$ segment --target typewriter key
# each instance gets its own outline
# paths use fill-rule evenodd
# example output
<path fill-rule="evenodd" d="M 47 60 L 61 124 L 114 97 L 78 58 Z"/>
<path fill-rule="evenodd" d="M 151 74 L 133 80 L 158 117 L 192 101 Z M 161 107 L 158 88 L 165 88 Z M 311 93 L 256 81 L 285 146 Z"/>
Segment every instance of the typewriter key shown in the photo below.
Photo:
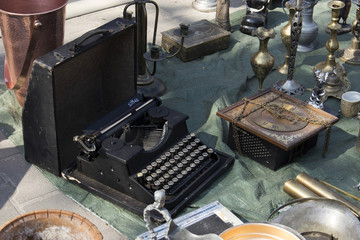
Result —
<path fill-rule="evenodd" d="M 197 144 L 198 146 L 201 142 L 199 138 L 195 138 L 193 142 Z"/>
<path fill-rule="evenodd" d="M 162 173 L 162 170 L 160 169 L 156 169 L 155 173 L 159 175 L 163 174 Z"/>
<path fill-rule="evenodd" d="M 184 160 L 181 160 L 181 162 L 183 165 L 184 166 L 188 164 L 188 161 L 186 159 L 182 159 Z"/>
<path fill-rule="evenodd" d="M 174 186 L 174 182 L 172 180 L 167 183 L 167 185 L 170 187 L 168 188 L 172 188 Z"/>
<path fill-rule="evenodd" d="M 171 153 L 169 152 L 167 152 L 164 154 L 167 158 L 168 160 L 171 156 Z"/>
<path fill-rule="evenodd" d="M 203 156 L 199 156 L 198 159 L 200 162 L 203 162 L 205 158 Z"/>
<path fill-rule="evenodd" d="M 196 165 L 195 161 L 196 161 L 198 160 L 194 160 L 194 162 L 190 164 L 190 168 L 192 168 L 192 169 L 196 167 Z"/>
<path fill-rule="evenodd" d="M 159 158 L 163 161 L 161 162 L 165 162 L 167 159 L 168 158 L 164 155 L 163 155 Z"/>
<path fill-rule="evenodd" d="M 186 148 L 183 148 L 182 151 L 184 154 L 185 157 L 189 152 L 190 151 Z"/>
<path fill-rule="evenodd" d="M 160 170 L 163 172 L 165 172 L 167 169 L 168 168 L 164 165 L 160 167 Z"/>
<path fill-rule="evenodd" d="M 153 168 L 156 168 L 158 164 L 156 162 L 152 162 L 151 165 Z"/>
<path fill-rule="evenodd" d="M 179 162 L 180 160 L 180 156 L 179 155 L 175 155 L 174 158 L 175 162 Z"/>
<path fill-rule="evenodd" d="M 171 169 L 168 171 L 169 176 L 172 177 L 175 173 L 175 171 Z"/>
<path fill-rule="evenodd" d="M 204 158 L 208 158 L 209 156 L 210 155 L 206 152 L 203 152 L 202 155 Z"/>
<path fill-rule="evenodd" d="M 207 151 L 208 154 L 211 155 L 215 152 L 214 151 L 212 148 L 208 148 Z"/>
<path fill-rule="evenodd" d="M 163 185 L 165 181 L 164 177 L 161 177 L 157 180 L 159 181 L 161 185 Z"/>
<path fill-rule="evenodd" d="M 153 184 L 153 189 L 155 190 L 159 190 L 161 185 L 160 181 L 156 180 Z"/>
<path fill-rule="evenodd" d="M 189 152 L 190 151 L 193 149 L 193 146 L 191 145 L 187 145 L 186 148 Z"/>
<path fill-rule="evenodd" d="M 157 160 L 156 158 L 156 162 L 159 166 L 162 162 L 162 161 L 159 157 Z"/>
<path fill-rule="evenodd" d="M 169 184 L 168 186 L 167 184 L 163 186 L 163 190 L 167 191 L 168 190 L 170 189 Z"/>
<path fill-rule="evenodd" d="M 186 169 L 185 169 L 188 173 L 192 171 L 194 169 L 191 167 L 186 167 Z"/>
<path fill-rule="evenodd" d="M 187 175 L 188 172 L 186 170 L 182 170 L 181 173 L 183 176 Z"/>
<path fill-rule="evenodd" d="M 193 142 L 190 143 L 190 145 L 192 148 L 196 148 L 198 144 L 197 143 L 193 141 Z"/>
<path fill-rule="evenodd" d="M 183 174 L 177 174 L 176 177 L 179 181 L 180 180 L 184 177 Z M 173 181 L 174 181 L 174 180 L 173 179 Z"/>
<path fill-rule="evenodd" d="M 194 164 L 199 165 L 200 164 L 200 160 L 199 159 L 195 159 L 194 162 Z"/>
<path fill-rule="evenodd" d="M 163 177 L 165 180 L 166 181 L 170 178 L 170 174 L 169 173 L 165 173 L 163 176 Z"/>
<path fill-rule="evenodd" d="M 147 169 L 142 169 L 141 172 L 145 177 L 148 173 Z"/>
<path fill-rule="evenodd" d="M 153 170 L 153 167 L 150 165 L 149 164 L 146 168 L 147 171 L 150 172 Z"/>
<path fill-rule="evenodd" d="M 170 159 L 169 162 L 171 166 L 174 166 L 176 162 L 174 159 Z"/>
<path fill-rule="evenodd" d="M 171 167 L 171 163 L 169 162 L 165 162 L 167 163 L 164 163 L 164 165 L 166 168 L 170 168 Z M 170 161 L 172 159 L 168 160 Z"/>
<path fill-rule="evenodd" d="M 179 170 L 182 170 L 184 166 L 180 161 L 178 164 L 177 162 L 177 166 Z"/>
<path fill-rule="evenodd" d="M 179 145 L 174 145 L 173 148 L 175 150 L 175 154 L 180 148 Z"/>
<path fill-rule="evenodd" d="M 174 172 L 175 173 L 179 171 L 179 168 L 176 166 L 175 165 L 172 169 Z"/>
<path fill-rule="evenodd" d="M 158 174 L 156 173 L 151 173 L 151 175 L 149 175 L 153 178 L 151 179 L 156 179 L 158 176 Z"/>
<path fill-rule="evenodd" d="M 187 141 L 189 141 L 193 138 L 192 137 L 191 135 L 187 135 L 186 137 Z"/>
<path fill-rule="evenodd" d="M 181 141 L 178 143 L 179 148 L 185 147 L 184 146 L 185 144 Z"/>
<path fill-rule="evenodd" d="M 172 158 L 176 153 L 176 150 L 173 146 L 173 148 L 170 148 L 169 152 Z"/>
<path fill-rule="evenodd" d="M 176 177 L 175 176 L 172 180 L 174 183 L 174 185 L 178 183 L 179 181 L 180 180 Z M 181 174 L 180 173 L 180 175 L 181 175 Z"/>
<path fill-rule="evenodd" d="M 187 156 L 185 159 L 189 162 L 191 162 L 193 158 L 191 156 Z"/>
<path fill-rule="evenodd" d="M 187 144 L 188 140 L 187 138 L 183 138 L 182 141 L 184 144 Z"/>
<path fill-rule="evenodd" d="M 188 155 L 192 158 L 196 158 L 197 154 L 194 152 L 192 152 Z"/>
<path fill-rule="evenodd" d="M 144 178 L 144 176 L 140 171 L 138 174 L 137 172 L 137 177 L 138 181 L 142 183 Z"/>

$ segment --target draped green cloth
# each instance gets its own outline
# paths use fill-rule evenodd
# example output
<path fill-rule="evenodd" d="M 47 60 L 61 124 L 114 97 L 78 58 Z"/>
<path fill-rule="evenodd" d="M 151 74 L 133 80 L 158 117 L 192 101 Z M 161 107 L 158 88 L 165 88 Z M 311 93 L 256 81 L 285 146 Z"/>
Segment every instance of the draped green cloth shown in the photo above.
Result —
<path fill-rule="evenodd" d="M 360 155 L 355 148 L 359 126 L 357 118 L 346 118 L 341 116 L 340 121 L 333 126 L 326 158 L 321 156 L 324 145 L 325 131 L 319 134 L 317 145 L 294 162 L 283 167 L 275 172 L 246 157 L 239 155 L 226 144 L 229 128 L 228 123 L 216 116 L 216 112 L 233 103 L 257 93 L 258 83 L 250 65 L 250 58 L 258 49 L 258 39 L 241 33 L 238 29 L 245 10 L 231 14 L 232 33 L 228 49 L 185 63 L 176 58 L 167 59 L 159 64 L 156 76 L 166 83 L 167 91 L 162 97 L 163 105 L 184 113 L 190 117 L 187 123 L 190 132 L 195 132 L 204 143 L 236 158 L 234 165 L 208 188 L 201 193 L 181 214 L 185 213 L 217 200 L 231 210 L 244 221 L 265 221 L 271 212 L 278 206 L 288 202 L 292 198 L 282 191 L 284 182 L 304 171 L 312 176 L 326 181 L 354 195 L 359 195 L 357 189 L 352 187 L 360 183 Z M 142 217 L 133 214 L 65 181 L 46 172 L 42 172 L 51 182 L 65 193 L 98 215 L 132 240 L 146 230 Z M 297 53 L 294 80 L 303 84 L 307 88 L 315 87 L 315 79 L 312 68 L 318 63 L 326 60 L 328 52 L 324 46 L 330 36 L 324 31 L 331 18 L 331 12 L 327 5 L 328 1 L 319 1 L 314 10 L 314 20 L 319 26 L 316 49 L 308 53 Z M 2 87 L 0 97 L 0 128 L 18 147 L 22 148 L 21 109 L 16 106 L 12 92 Z M 275 58 L 274 71 L 264 80 L 264 88 L 270 88 L 276 81 L 286 79 L 286 75 L 276 72 L 275 67 L 283 63 L 285 55 L 285 47 L 281 41 L 280 30 L 288 22 L 288 17 L 280 7 L 268 12 L 267 28 L 274 28 L 277 33 L 276 38 L 269 41 L 268 49 Z M 351 90 L 360 91 L 360 66 L 344 64 L 348 78 L 351 83 Z M 340 49 L 349 48 L 353 35 L 351 33 L 338 36 Z M 337 112 L 340 107 L 340 99 L 330 98 L 324 104 Z M 355 18 L 356 5 L 353 5 L 347 22 L 352 22 Z M 307 91 L 297 98 L 308 100 L 311 92 Z"/>

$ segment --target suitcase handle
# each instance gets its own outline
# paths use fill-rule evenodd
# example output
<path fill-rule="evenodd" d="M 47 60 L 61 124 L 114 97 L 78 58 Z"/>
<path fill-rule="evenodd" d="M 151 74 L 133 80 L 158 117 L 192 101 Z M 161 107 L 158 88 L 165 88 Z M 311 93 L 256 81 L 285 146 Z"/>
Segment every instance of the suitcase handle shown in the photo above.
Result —
<path fill-rule="evenodd" d="M 108 35 L 114 32 L 114 30 L 110 29 L 98 29 L 88 32 L 81 36 L 77 42 L 75 42 L 74 46 L 69 49 L 70 51 L 77 52 L 80 50 L 82 44 L 90 38 L 97 35 L 102 35 L 103 37 Z"/>

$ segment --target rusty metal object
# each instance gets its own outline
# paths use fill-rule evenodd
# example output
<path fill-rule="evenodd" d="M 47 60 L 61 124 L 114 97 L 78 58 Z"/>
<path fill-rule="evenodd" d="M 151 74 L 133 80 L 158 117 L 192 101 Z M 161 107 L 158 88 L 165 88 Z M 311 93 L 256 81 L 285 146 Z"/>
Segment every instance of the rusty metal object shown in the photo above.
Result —
<path fill-rule="evenodd" d="M 183 46 L 181 50 L 177 56 L 183 61 L 189 61 L 200 57 L 206 55 L 216 52 L 216 51 L 226 49 L 229 45 L 230 37 L 231 33 L 225 30 L 219 26 L 206 20 L 201 20 L 190 24 L 188 31 L 188 35 L 185 36 L 185 40 Z M 173 28 L 162 33 L 162 41 L 161 45 L 166 52 L 175 53 L 181 46 L 181 37 L 179 28 Z"/>
<path fill-rule="evenodd" d="M 26 96 L 30 72 L 33 60 L 42 55 L 62 45 L 63 41 L 65 16 L 65 8 L 67 0 L 52 1 L 32 0 L 27 1 L 23 0 L 0 0 L 0 25 L 6 57 L 5 66 L 5 76 L 6 86 L 10 89 L 14 89 L 17 100 L 23 107 Z"/>
<path fill-rule="evenodd" d="M 229 16 L 230 0 L 217 0 L 216 14 L 215 23 L 224 29 L 230 32 L 231 28 Z"/>

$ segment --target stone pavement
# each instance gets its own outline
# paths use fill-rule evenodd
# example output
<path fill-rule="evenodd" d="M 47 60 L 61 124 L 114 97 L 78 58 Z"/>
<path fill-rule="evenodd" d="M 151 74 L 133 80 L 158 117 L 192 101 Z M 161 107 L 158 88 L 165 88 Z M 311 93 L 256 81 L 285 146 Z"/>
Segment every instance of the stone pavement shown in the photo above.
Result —
<path fill-rule="evenodd" d="M 21 214 L 42 209 L 60 209 L 74 212 L 86 218 L 96 225 L 103 235 L 105 240 L 127 239 L 127 238 L 89 211 L 78 204 L 55 187 L 46 179 L 36 167 L 26 162 L 23 154 L 4 134 L 0 132 L 0 225 L 1 225 Z M 156 0 L 160 8 L 160 13 L 157 39 L 157 43 L 160 44 L 161 36 L 160 32 L 176 27 L 181 23 L 189 23 L 203 19 L 211 20 L 215 18 L 215 12 L 206 13 L 200 12 L 192 8 L 192 0 Z M 119 6 L 71 18 L 66 20 L 65 29 L 65 43 L 71 41 L 85 33 L 106 23 L 117 17 L 121 17 L 124 5 Z M 67 7 L 69 12 L 74 12 L 75 3 L 79 6 L 80 2 L 85 10 L 92 0 L 71 0 Z M 148 31 L 149 40 L 152 38 L 152 30 L 154 14 L 154 8 L 149 6 L 148 11 L 149 24 Z M 0 50 L 0 84 L 4 84 L 3 69 L 4 49 L 1 41 Z M 233 12 L 245 6 L 242 0 L 232 0 L 230 12 Z"/>

